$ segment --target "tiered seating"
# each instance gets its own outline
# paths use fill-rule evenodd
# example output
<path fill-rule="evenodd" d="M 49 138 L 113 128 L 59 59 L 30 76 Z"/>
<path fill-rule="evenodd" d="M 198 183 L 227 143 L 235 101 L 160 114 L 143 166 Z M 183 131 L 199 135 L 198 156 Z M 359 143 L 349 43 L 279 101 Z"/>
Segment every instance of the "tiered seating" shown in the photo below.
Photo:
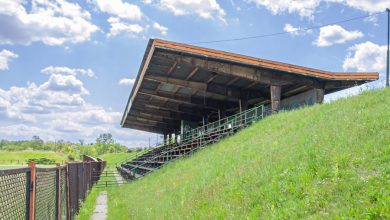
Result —
<path fill-rule="evenodd" d="M 165 164 L 170 161 L 192 153 L 212 143 L 214 143 L 227 136 L 233 134 L 238 130 L 263 117 L 263 106 L 259 112 L 259 106 L 241 113 L 229 117 L 192 130 L 186 133 L 187 138 L 179 143 L 168 144 L 154 149 L 126 163 L 122 164 L 117 168 L 123 177 L 130 180 L 138 178 L 161 167 Z"/>

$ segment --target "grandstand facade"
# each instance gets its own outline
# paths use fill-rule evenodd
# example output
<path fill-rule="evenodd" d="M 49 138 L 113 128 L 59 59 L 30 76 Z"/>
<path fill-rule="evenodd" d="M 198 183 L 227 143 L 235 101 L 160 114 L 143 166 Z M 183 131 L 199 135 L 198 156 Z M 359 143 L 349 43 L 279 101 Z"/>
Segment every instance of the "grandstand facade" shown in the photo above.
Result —
<path fill-rule="evenodd" d="M 237 130 L 280 109 L 290 109 L 322 102 L 325 94 L 334 92 L 378 79 L 379 74 L 374 72 L 360 73 L 335 73 L 231 53 L 173 42 L 156 39 L 151 39 L 148 44 L 135 83 L 133 87 L 121 121 L 121 126 L 156 133 L 163 134 L 166 140 L 170 137 L 171 141 L 165 141 L 163 145 L 153 149 L 136 158 L 132 158 L 120 165 L 118 169 L 126 178 L 131 179 L 142 176 L 160 167 L 169 161 L 191 153 L 228 135 L 234 134 Z M 175 134 L 174 142 L 171 134 Z"/>
<path fill-rule="evenodd" d="M 335 73 L 257 58 L 235 54 L 156 39 L 151 39 L 148 44 L 139 72 L 129 98 L 121 123 L 122 127 L 130 128 L 162 134 L 167 134 L 180 131 L 183 121 L 193 126 L 202 125 L 239 112 L 259 104 L 271 104 L 273 112 L 284 107 L 296 107 L 304 104 L 308 105 L 323 101 L 323 95 L 378 79 L 378 73 Z"/>

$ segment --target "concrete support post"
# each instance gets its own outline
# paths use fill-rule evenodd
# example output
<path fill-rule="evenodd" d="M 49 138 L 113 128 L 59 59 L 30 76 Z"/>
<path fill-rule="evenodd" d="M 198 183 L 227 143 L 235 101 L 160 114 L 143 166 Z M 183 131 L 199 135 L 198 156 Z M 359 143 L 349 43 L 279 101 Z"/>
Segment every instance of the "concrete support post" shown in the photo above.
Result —
<path fill-rule="evenodd" d="M 316 103 L 320 103 L 319 104 L 323 103 L 324 99 L 324 89 L 315 89 L 316 99 Z"/>
<path fill-rule="evenodd" d="M 280 104 L 281 92 L 281 86 L 277 85 L 272 85 L 270 86 L 271 98 L 271 105 L 272 113 L 275 113 L 279 111 Z"/>

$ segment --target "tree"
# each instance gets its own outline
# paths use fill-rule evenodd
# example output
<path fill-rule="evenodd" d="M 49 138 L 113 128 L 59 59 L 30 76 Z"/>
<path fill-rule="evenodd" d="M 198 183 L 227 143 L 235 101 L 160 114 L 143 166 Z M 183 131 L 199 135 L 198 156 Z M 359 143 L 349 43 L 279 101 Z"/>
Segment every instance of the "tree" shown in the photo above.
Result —
<path fill-rule="evenodd" d="M 113 138 L 111 133 L 103 133 L 101 134 L 100 134 L 98 138 L 96 140 L 97 143 L 108 144 L 116 143 L 115 142 L 115 140 Z"/>

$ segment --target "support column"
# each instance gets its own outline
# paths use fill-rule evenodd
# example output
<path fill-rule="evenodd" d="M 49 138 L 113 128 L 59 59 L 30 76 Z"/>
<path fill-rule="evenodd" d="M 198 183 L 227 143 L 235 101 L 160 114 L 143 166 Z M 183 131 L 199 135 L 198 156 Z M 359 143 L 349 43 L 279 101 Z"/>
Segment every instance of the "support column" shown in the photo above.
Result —
<path fill-rule="evenodd" d="M 272 113 L 275 113 L 279 111 L 280 104 L 281 92 L 281 86 L 277 85 L 272 85 L 270 86 L 271 98 L 271 105 Z"/>
<path fill-rule="evenodd" d="M 323 103 L 324 99 L 324 89 L 315 89 L 316 99 L 316 103 L 320 104 Z"/>

